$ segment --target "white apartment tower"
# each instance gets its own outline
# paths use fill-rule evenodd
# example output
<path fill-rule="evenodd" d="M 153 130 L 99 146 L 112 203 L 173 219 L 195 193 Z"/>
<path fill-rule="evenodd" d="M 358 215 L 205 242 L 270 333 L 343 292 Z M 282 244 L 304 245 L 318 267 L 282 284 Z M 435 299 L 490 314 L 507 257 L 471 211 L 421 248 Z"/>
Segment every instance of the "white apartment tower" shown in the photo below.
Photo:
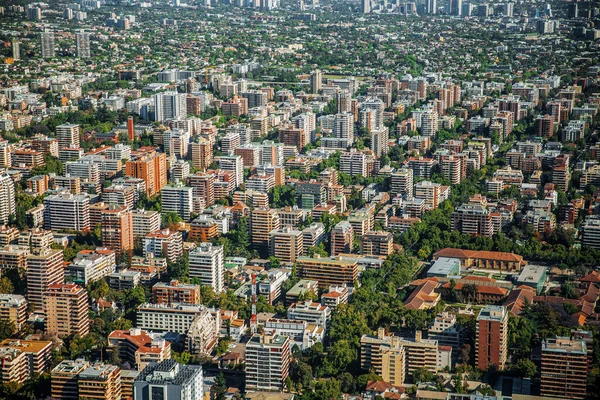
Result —
<path fill-rule="evenodd" d="M 16 210 L 15 197 L 15 189 L 13 181 L 7 173 L 0 174 L 0 223 L 7 224 L 9 220 L 10 215 L 14 215 Z"/>
<path fill-rule="evenodd" d="M 189 274 L 191 278 L 196 277 L 200 279 L 203 285 L 207 285 L 212 286 L 216 294 L 224 291 L 224 250 L 222 246 L 217 246 L 210 243 L 202 243 L 189 253 Z"/>
<path fill-rule="evenodd" d="M 154 95 L 155 107 L 155 121 L 164 121 L 168 119 L 176 119 L 185 118 L 187 114 L 186 95 L 175 92 L 165 92 Z"/>
<path fill-rule="evenodd" d="M 55 57 L 55 39 L 53 31 L 45 31 L 41 33 L 41 53 L 43 58 L 51 58 Z"/>

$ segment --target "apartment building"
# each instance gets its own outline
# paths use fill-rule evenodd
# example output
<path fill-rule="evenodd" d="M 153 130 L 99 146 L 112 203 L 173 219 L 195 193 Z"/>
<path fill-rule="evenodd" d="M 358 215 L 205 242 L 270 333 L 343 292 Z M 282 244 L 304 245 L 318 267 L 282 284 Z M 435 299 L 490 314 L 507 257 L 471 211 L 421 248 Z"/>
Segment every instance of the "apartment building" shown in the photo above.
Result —
<path fill-rule="evenodd" d="M 90 228 L 90 197 L 84 194 L 78 195 L 74 195 L 70 193 L 60 193 L 47 196 L 44 200 L 44 225 L 45 229 L 54 231 L 61 230 L 67 230 L 84 231 Z"/>
<path fill-rule="evenodd" d="M 284 390 L 284 383 L 289 373 L 290 351 L 290 341 L 288 337 L 277 335 L 264 335 L 254 334 L 250 339 L 246 345 L 245 357 L 246 369 L 246 390 L 256 390 L 279 391 Z"/>
<path fill-rule="evenodd" d="M 155 148 L 151 147 L 141 147 L 136 152 L 132 152 L 132 160 L 126 161 L 125 172 L 126 176 L 130 177 L 143 179 L 146 184 L 146 195 L 152 196 L 160 192 L 163 187 L 167 185 L 167 173 L 166 154 L 157 152 Z"/>
<path fill-rule="evenodd" d="M 24 296 L 13 294 L 0 294 L 0 319 L 4 321 L 12 322 L 17 330 L 20 331 L 27 319 L 27 313 L 28 303 Z"/>
<path fill-rule="evenodd" d="M 340 254 L 347 254 L 352 252 L 354 243 L 354 230 L 351 224 L 347 221 L 341 221 L 331 230 L 331 255 L 336 256 Z"/>
<path fill-rule="evenodd" d="M 358 260 L 348 260 L 338 256 L 327 258 L 315 254 L 313 257 L 299 256 L 297 262 L 298 276 L 303 278 L 318 281 L 320 287 L 327 287 L 330 285 L 354 285 L 354 281 L 358 279 Z"/>
<path fill-rule="evenodd" d="M 586 399 L 587 391 L 588 357 L 589 351 L 584 340 L 565 337 L 557 337 L 554 339 L 547 339 L 542 341 L 541 365 L 541 377 L 540 392 L 541 396 L 554 397 L 565 399 Z"/>
<path fill-rule="evenodd" d="M 191 278 L 198 277 L 203 285 L 207 285 L 212 287 L 216 293 L 220 293 L 225 290 L 224 273 L 224 253 L 223 246 L 219 246 L 208 243 L 200 243 L 196 248 L 189 252 L 189 274 Z"/>
<path fill-rule="evenodd" d="M 210 311 L 203 305 L 190 305 L 179 303 L 173 303 L 169 305 L 163 304 L 158 304 L 146 303 L 139 306 L 137 314 L 137 327 L 146 331 L 173 332 L 183 335 L 187 335 L 195 319 L 207 314 L 210 315 Z"/>
<path fill-rule="evenodd" d="M 159 212 L 150 210 L 139 209 L 132 212 L 132 228 L 133 240 L 143 239 L 147 234 L 160 230 L 161 220 L 161 216 Z"/>
<path fill-rule="evenodd" d="M 89 301 L 87 291 L 83 288 L 74 284 L 53 284 L 48 287 L 44 294 L 44 307 L 46 315 L 46 331 L 50 333 L 55 333 L 61 336 L 66 336 L 73 335 L 84 336 L 88 334 L 90 330 L 89 307 Z"/>
<path fill-rule="evenodd" d="M 170 398 L 184 400 L 201 399 L 204 393 L 203 372 L 201 366 L 189 365 L 182 365 L 173 360 L 165 360 L 157 364 L 148 365 L 135 379 L 133 385 L 133 397 L 135 400 L 154 399 L 157 393 L 167 399 L 166 392 Z"/>
<path fill-rule="evenodd" d="M 182 217 L 185 221 L 189 221 L 191 213 L 193 212 L 193 188 L 179 184 L 177 185 L 168 185 L 162 188 L 161 193 L 161 199 L 162 211 L 163 213 L 172 212 Z"/>
<path fill-rule="evenodd" d="M 160 304 L 165 304 L 180 303 L 196 305 L 196 304 L 200 304 L 200 285 L 181 283 L 177 280 L 172 280 L 168 283 L 158 282 L 152 288 L 153 303 Z"/>
<path fill-rule="evenodd" d="M 101 212 L 102 220 L 101 232 L 103 245 L 118 252 L 132 250 L 134 246 L 133 233 L 133 220 L 132 211 L 128 210 L 128 206 L 111 206 L 107 209 Z"/>
<path fill-rule="evenodd" d="M 172 231 L 168 229 L 163 229 L 163 230 L 152 232 L 148 234 L 144 237 L 144 257 L 151 253 L 156 257 L 164 257 L 173 262 L 177 261 L 177 259 L 183 255 L 183 241 L 181 232 L 177 231 Z"/>
<path fill-rule="evenodd" d="M 272 230 L 269 235 L 270 239 L 270 255 L 271 255 L 279 259 L 283 262 L 289 263 L 293 263 L 304 253 L 303 236 L 303 232 L 289 227 L 283 227 L 283 228 Z"/>
<path fill-rule="evenodd" d="M 331 315 L 331 309 L 327 306 L 321 304 L 317 302 L 313 302 L 307 299 L 306 301 L 298 302 L 291 304 L 287 311 L 287 318 L 290 320 L 297 320 L 304 321 L 321 326 L 326 331 L 327 331 Z"/>
<path fill-rule="evenodd" d="M 47 293 L 50 286 L 56 284 L 62 284 L 64 281 L 63 256 L 63 251 L 58 249 L 44 249 L 35 251 L 27 256 L 27 287 L 28 289 L 27 298 L 33 310 L 37 313 L 44 314 L 44 295 Z"/>
<path fill-rule="evenodd" d="M 374 255 L 387 257 L 393 253 L 393 236 L 390 232 L 378 231 L 371 231 L 373 232 L 368 232 L 364 235 L 360 237 L 360 250 L 362 255 Z"/>
<path fill-rule="evenodd" d="M 507 360 L 508 324 L 508 310 L 503 306 L 486 305 L 480 312 L 477 318 L 475 351 L 476 353 L 476 365 L 481 370 L 486 370 L 489 366 L 494 365 L 500 370 L 504 369 Z"/>
<path fill-rule="evenodd" d="M 128 362 L 136 367 L 138 371 L 142 371 L 149 363 L 158 363 L 171 358 L 171 343 L 161 338 L 154 338 L 149 333 L 138 328 L 133 328 L 129 330 L 116 330 L 111 332 L 108 336 L 108 346 L 114 351 L 118 351 L 120 359 L 124 362 Z"/>
<path fill-rule="evenodd" d="M 280 228 L 280 220 L 277 211 L 267 208 L 256 208 L 251 212 L 250 219 L 250 232 L 252 247 L 258 250 L 262 251 L 266 254 L 270 246 L 270 232 Z"/>

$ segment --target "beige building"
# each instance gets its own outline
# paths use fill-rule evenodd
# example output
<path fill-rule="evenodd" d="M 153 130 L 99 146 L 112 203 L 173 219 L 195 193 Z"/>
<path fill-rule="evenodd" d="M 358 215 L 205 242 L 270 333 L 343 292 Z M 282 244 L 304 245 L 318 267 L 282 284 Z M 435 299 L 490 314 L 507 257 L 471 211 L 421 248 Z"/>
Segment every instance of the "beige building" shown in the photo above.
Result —
<path fill-rule="evenodd" d="M 47 290 L 44 294 L 44 307 L 46 314 L 46 332 L 56 333 L 61 336 L 67 336 L 73 334 L 81 336 L 89 334 L 90 326 L 88 296 L 87 291 L 83 288 L 74 284 L 54 284 L 49 286 Z"/>
<path fill-rule="evenodd" d="M 304 252 L 303 235 L 302 231 L 287 227 L 270 231 L 270 255 L 277 257 L 281 262 L 294 263 Z"/>
<path fill-rule="evenodd" d="M 44 313 L 44 305 L 43 296 L 47 292 L 50 285 L 57 284 L 62 284 L 64 281 L 63 256 L 63 251 L 58 249 L 45 249 L 43 250 L 35 251 L 27 256 L 27 286 L 28 290 L 27 297 L 33 309 L 36 313 Z"/>
<path fill-rule="evenodd" d="M 24 296 L 12 294 L 0 294 L 0 319 L 4 321 L 8 321 L 13 323 L 18 331 L 20 331 L 27 318 L 27 311 L 28 303 Z"/>

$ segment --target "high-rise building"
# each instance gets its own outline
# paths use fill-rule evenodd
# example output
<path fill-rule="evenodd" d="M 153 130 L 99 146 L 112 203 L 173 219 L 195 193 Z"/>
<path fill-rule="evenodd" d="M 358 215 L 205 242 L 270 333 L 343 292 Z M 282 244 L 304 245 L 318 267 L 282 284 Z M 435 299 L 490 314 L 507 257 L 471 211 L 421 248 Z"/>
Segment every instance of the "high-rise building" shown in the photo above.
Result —
<path fill-rule="evenodd" d="M 165 92 L 154 95 L 155 107 L 155 121 L 164 121 L 168 119 L 176 119 L 185 118 L 187 115 L 187 108 L 186 95 L 175 92 Z"/>
<path fill-rule="evenodd" d="M 42 58 L 51 58 L 55 57 L 55 39 L 54 32 L 46 30 L 40 34 L 41 36 L 41 50 Z"/>
<path fill-rule="evenodd" d="M 12 56 L 13 60 L 17 61 L 20 60 L 20 53 L 21 55 L 20 48 L 20 43 L 17 39 L 13 39 L 12 42 Z"/>
<path fill-rule="evenodd" d="M 132 232 L 134 241 L 141 238 L 143 239 L 146 235 L 152 232 L 158 231 L 160 229 L 161 219 L 160 213 L 157 211 L 146 210 L 140 209 L 142 210 L 136 210 L 132 212 Z"/>
<path fill-rule="evenodd" d="M 310 91 L 312 94 L 316 94 L 320 92 L 322 89 L 322 73 L 320 70 L 316 70 L 311 72 L 310 77 Z"/>
<path fill-rule="evenodd" d="M 14 182 L 10 176 L 6 172 L 1 174 L 0 175 L 0 224 L 8 224 L 11 215 L 14 215 L 16 211 L 15 190 Z"/>
<path fill-rule="evenodd" d="M 494 233 L 494 228 L 491 215 L 483 204 L 472 203 L 468 203 L 461 205 L 454 210 L 451 216 L 452 229 L 462 233 L 480 236 L 491 237 Z"/>
<path fill-rule="evenodd" d="M 340 256 L 330 257 L 320 257 L 317 253 L 312 257 L 301 256 L 297 260 L 298 276 L 307 279 L 319 281 L 319 287 L 327 287 L 330 285 L 352 285 L 358 278 L 358 261 L 355 259 L 345 259 Z"/>
<path fill-rule="evenodd" d="M 193 212 L 193 188 L 181 185 L 180 183 L 175 185 L 166 185 L 161 191 L 161 198 L 162 212 L 172 212 L 182 217 L 185 221 L 189 221 L 191 213 Z"/>
<path fill-rule="evenodd" d="M 56 127 L 56 135 L 58 142 L 59 148 L 80 148 L 80 129 L 79 125 L 75 124 L 63 124 Z"/>
<path fill-rule="evenodd" d="M 132 211 L 128 210 L 126 206 L 112 206 L 101 212 L 102 218 L 101 235 L 102 233 L 102 245 L 118 252 L 133 250 L 134 245 L 133 234 L 133 215 Z"/>
<path fill-rule="evenodd" d="M 214 174 L 204 173 L 197 173 L 189 177 L 188 178 L 188 185 L 193 188 L 193 192 L 194 210 L 198 210 L 202 208 L 207 208 L 214 204 L 215 198 L 214 188 L 215 176 Z"/>
<path fill-rule="evenodd" d="M 346 146 L 349 147 L 353 143 L 354 137 L 354 117 L 352 113 L 348 112 L 343 112 L 335 115 L 334 120 L 333 133 L 336 138 L 346 139 Z"/>
<path fill-rule="evenodd" d="M 367 158 L 365 154 L 361 152 L 356 151 L 356 149 L 352 149 L 348 152 L 343 152 L 340 156 L 340 164 L 339 171 L 350 175 L 367 176 Z"/>
<path fill-rule="evenodd" d="M 64 282 L 63 251 L 58 249 L 45 249 L 35 251 L 27 256 L 27 287 L 28 291 L 27 296 L 29 302 L 36 313 L 44 314 L 44 294 L 48 292 L 48 288 L 52 285 L 65 283 Z"/>
<path fill-rule="evenodd" d="M 223 156 L 219 157 L 219 168 L 225 171 L 233 172 L 235 179 L 235 188 L 239 187 L 244 181 L 244 169 L 242 160 L 241 156 Z"/>
<path fill-rule="evenodd" d="M 200 243 L 196 248 L 189 253 L 189 274 L 191 278 L 198 277 L 203 285 L 207 285 L 212 287 L 217 294 L 225 290 L 224 253 L 223 246 L 212 245 L 211 243 Z"/>
<path fill-rule="evenodd" d="M 302 255 L 304 251 L 303 242 L 303 235 L 302 231 L 288 227 L 284 227 L 270 232 L 270 255 L 271 255 L 281 260 L 280 261 L 288 263 L 294 263 L 298 257 Z"/>
<path fill-rule="evenodd" d="M 90 324 L 88 298 L 87 290 L 75 284 L 51 284 L 44 293 L 44 305 L 46 317 L 45 324 L 46 332 L 58 334 L 60 336 L 67 336 L 71 335 L 84 336 L 88 334 L 90 330 Z"/>
<path fill-rule="evenodd" d="M 411 169 L 403 168 L 398 170 L 391 174 L 391 191 L 392 195 L 401 195 L 409 198 L 413 196 L 413 170 Z"/>
<path fill-rule="evenodd" d="M 69 230 L 82 231 L 90 228 L 90 197 L 87 195 L 75 195 L 65 192 L 47 196 L 44 200 L 44 221 L 45 229 L 50 230 Z"/>
<path fill-rule="evenodd" d="M 157 152 L 155 148 L 151 147 L 142 147 L 136 152 L 134 160 L 127 161 L 125 170 L 125 174 L 130 177 L 143 179 L 146 184 L 146 195 L 152 196 L 160 192 L 163 187 L 167 185 L 167 177 L 166 154 Z"/>
<path fill-rule="evenodd" d="M 367 233 L 360 238 L 360 246 L 361 254 L 366 255 L 371 255 L 388 257 L 393 251 L 393 235 L 389 232 L 377 231 Z"/>
<path fill-rule="evenodd" d="M 156 257 L 164 257 L 173 262 L 177 261 L 183 254 L 183 241 L 181 232 L 177 231 L 172 231 L 168 229 L 163 229 L 163 230 L 152 232 L 146 235 L 144 239 L 144 243 L 143 247 L 145 256 L 152 254 Z"/>
<path fill-rule="evenodd" d="M 192 400 L 202 398 L 204 393 L 203 382 L 203 372 L 201 366 L 191 365 L 182 365 L 173 360 L 168 359 L 158 363 L 151 363 L 141 372 L 135 380 L 133 386 L 133 400 L 159 399 L 180 400 Z"/>
<path fill-rule="evenodd" d="M 379 328 L 377 336 L 363 335 L 361 339 L 361 367 L 367 369 L 371 369 L 385 381 L 395 385 L 403 385 L 406 372 L 406 351 L 396 336 L 385 336 L 384 328 Z"/>
<path fill-rule="evenodd" d="M 213 161 L 213 141 L 203 138 L 199 138 L 201 139 L 191 142 L 191 152 L 192 164 L 195 169 L 199 170 L 203 170 L 209 168 Z"/>
<path fill-rule="evenodd" d="M 437 12 L 437 5 L 436 0 L 427 0 L 426 3 L 426 12 L 429 14 L 436 14 Z"/>
<path fill-rule="evenodd" d="M 27 313 L 28 303 L 24 296 L 13 294 L 0 294 L 0 318 L 4 321 L 12 322 L 17 330 L 20 331 L 22 327 L 25 323 L 27 318 Z"/>
<path fill-rule="evenodd" d="M 76 45 L 77 57 L 82 58 L 87 58 L 91 57 L 90 42 L 90 33 L 81 31 L 76 33 Z"/>
<path fill-rule="evenodd" d="M 339 254 L 348 254 L 352 252 L 354 243 L 354 231 L 351 224 L 347 221 L 341 221 L 331 230 L 331 255 L 336 256 Z"/>
<path fill-rule="evenodd" d="M 280 228 L 280 220 L 277 211 L 267 208 L 255 208 L 251 213 L 249 226 L 252 245 L 257 250 L 262 251 L 266 254 L 269 248 L 269 236 L 271 231 L 276 230 Z"/>
<path fill-rule="evenodd" d="M 246 390 L 274 390 L 279 391 L 283 390 L 285 380 L 289 374 L 290 351 L 290 341 L 288 337 L 277 335 L 266 335 L 254 334 L 250 339 L 246 345 L 245 357 L 246 367 Z"/>
<path fill-rule="evenodd" d="M 587 346 L 584 340 L 565 337 L 556 337 L 556 339 L 546 339 L 542 341 L 540 395 L 565 399 L 586 399 L 587 385 L 586 379 L 588 374 L 588 351 Z"/>
<path fill-rule="evenodd" d="M 487 305 L 480 312 L 477 318 L 475 352 L 476 350 L 476 364 L 479 370 L 487 370 L 489 366 L 494 365 L 500 370 L 504 369 L 507 358 L 508 313 L 507 308 L 503 306 Z"/>
<path fill-rule="evenodd" d="M 79 373 L 77 378 L 78 386 L 78 395 L 80 399 L 111 400 L 116 400 L 121 399 L 121 385 L 120 368 L 113 365 L 98 363 L 89 366 Z"/>
<path fill-rule="evenodd" d="M 363 14 L 367 14 L 371 13 L 371 0 L 361 0 L 361 10 Z"/>
<path fill-rule="evenodd" d="M 64 400 L 75 400 L 79 399 L 78 392 L 78 375 L 91 365 L 89 362 L 82 358 L 74 360 L 62 360 L 51 372 L 51 394 L 52 398 Z"/>

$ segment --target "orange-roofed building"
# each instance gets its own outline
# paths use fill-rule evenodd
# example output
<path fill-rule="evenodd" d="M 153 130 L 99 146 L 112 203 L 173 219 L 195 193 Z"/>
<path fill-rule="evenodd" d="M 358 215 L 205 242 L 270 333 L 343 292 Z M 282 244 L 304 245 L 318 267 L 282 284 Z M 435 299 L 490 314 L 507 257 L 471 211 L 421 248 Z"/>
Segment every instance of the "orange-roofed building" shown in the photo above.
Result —
<path fill-rule="evenodd" d="M 416 288 L 407 299 L 405 302 L 405 305 L 407 309 L 419 310 L 428 309 L 436 306 L 440 299 L 440 294 L 435 292 L 435 289 L 440 285 L 436 282 L 431 280 L 425 282 Z"/>
<path fill-rule="evenodd" d="M 513 253 L 489 251 L 482 251 L 466 250 L 454 248 L 444 248 L 436 252 L 433 256 L 433 261 L 441 257 L 452 258 L 458 258 L 461 262 L 461 266 L 465 268 L 474 268 L 500 270 L 519 271 L 528 263 L 521 256 Z"/>
<path fill-rule="evenodd" d="M 171 358 L 171 344 L 162 338 L 154 339 L 145 331 L 138 328 L 133 328 L 129 330 L 116 330 L 110 333 L 108 337 L 108 345 L 115 351 L 119 351 L 119 355 L 122 361 L 126 361 L 135 364 L 140 372 L 151 362 L 161 363 L 164 360 Z"/>

